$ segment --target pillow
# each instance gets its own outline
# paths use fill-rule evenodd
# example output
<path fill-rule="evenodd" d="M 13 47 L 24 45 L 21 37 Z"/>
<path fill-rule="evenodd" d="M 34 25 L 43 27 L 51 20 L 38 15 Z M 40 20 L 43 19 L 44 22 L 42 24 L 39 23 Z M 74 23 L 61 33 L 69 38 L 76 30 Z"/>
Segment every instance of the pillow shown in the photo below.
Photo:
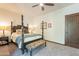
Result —
<path fill-rule="evenodd" d="M 17 29 L 16 32 L 17 34 L 21 34 L 22 32 L 22 30 L 21 29 Z"/>

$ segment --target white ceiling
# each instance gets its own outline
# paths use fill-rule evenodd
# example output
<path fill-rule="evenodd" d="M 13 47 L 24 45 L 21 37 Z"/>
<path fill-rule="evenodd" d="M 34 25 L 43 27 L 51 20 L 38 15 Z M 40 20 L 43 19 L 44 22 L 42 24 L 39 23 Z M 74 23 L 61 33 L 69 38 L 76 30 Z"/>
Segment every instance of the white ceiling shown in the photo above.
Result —
<path fill-rule="evenodd" d="M 17 13 L 24 14 L 28 17 L 32 18 L 38 16 L 43 15 L 41 14 L 49 13 L 49 12 L 57 10 L 65 7 L 71 5 L 71 3 L 55 3 L 55 6 L 43 6 L 45 7 L 45 11 L 41 11 L 40 6 L 38 6 L 34 8 L 31 7 L 36 4 L 34 3 L 18 3 L 14 4 L 16 3 L 12 3 L 6 4 L 8 3 L 4 4 L 6 3 L 2 4 L 0 2 L 0 9 L 4 9 L 9 11 Z"/>

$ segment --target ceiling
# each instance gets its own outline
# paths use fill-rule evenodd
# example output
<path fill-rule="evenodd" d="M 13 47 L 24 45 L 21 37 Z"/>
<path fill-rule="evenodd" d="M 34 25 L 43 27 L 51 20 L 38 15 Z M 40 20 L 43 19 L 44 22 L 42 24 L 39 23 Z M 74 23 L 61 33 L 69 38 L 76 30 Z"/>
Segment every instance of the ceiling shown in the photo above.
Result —
<path fill-rule="evenodd" d="M 45 11 L 41 11 L 40 6 L 38 6 L 34 8 L 31 7 L 36 4 L 34 3 L 8 3 L 10 4 L 6 3 L 0 3 L 0 9 L 3 9 L 13 12 L 20 14 L 24 14 L 28 17 L 31 18 L 45 14 L 59 9 L 66 7 L 72 4 L 70 3 L 55 3 L 55 6 L 43 6 L 45 7 Z"/>
<path fill-rule="evenodd" d="M 3 10 L 1 9 L 5 10 L 17 13 L 18 9 L 19 8 L 15 5 L 17 4 L 5 3 L 0 3 L 0 10 Z"/>

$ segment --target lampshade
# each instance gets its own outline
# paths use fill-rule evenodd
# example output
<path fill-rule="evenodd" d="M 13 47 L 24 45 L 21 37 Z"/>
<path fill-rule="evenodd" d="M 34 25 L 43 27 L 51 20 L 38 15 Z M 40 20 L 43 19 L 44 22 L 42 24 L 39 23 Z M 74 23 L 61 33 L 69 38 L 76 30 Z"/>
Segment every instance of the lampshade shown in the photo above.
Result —
<path fill-rule="evenodd" d="M 0 26 L 0 30 L 9 30 L 9 26 Z"/>
<path fill-rule="evenodd" d="M 9 28 L 9 24 L 8 26 L 7 22 L 0 22 L 0 30 L 8 30 Z"/>

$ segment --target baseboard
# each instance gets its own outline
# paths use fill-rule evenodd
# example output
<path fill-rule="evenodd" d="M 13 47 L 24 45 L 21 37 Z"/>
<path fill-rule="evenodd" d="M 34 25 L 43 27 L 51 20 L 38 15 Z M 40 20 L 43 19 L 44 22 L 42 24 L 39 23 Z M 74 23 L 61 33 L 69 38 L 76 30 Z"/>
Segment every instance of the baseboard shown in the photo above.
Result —
<path fill-rule="evenodd" d="M 59 44 L 65 46 L 65 44 L 58 43 L 53 41 L 45 40 L 52 43 Z"/>

